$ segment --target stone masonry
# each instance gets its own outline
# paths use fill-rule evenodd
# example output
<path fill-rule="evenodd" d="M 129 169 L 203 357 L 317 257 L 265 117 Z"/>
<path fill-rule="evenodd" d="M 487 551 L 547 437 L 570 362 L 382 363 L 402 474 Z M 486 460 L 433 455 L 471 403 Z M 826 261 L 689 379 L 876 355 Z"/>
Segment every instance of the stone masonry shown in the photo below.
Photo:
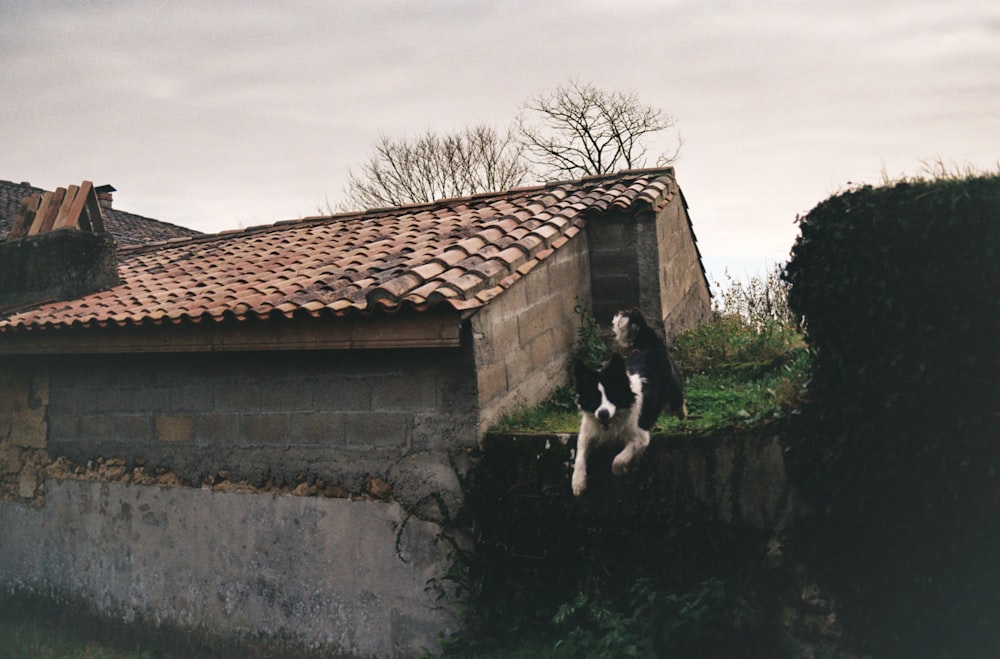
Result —
<path fill-rule="evenodd" d="M 452 450 L 476 444 L 474 388 L 462 349 L 440 349 L 172 355 L 64 357 L 51 370 L 48 446 L 53 453 L 81 463 L 98 456 L 143 460 L 149 467 L 166 466 L 184 480 L 196 482 L 220 470 L 251 482 L 290 481 L 301 475 L 318 476 L 357 491 L 365 475 L 385 476 L 387 468 L 406 454 Z"/>

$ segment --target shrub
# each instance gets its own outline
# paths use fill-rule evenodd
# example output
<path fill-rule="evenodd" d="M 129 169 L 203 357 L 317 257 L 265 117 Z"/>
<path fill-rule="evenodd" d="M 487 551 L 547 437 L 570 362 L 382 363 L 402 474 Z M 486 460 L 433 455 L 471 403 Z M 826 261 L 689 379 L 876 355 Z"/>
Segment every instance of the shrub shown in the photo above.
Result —
<path fill-rule="evenodd" d="M 698 327 L 680 334 L 675 340 L 672 349 L 675 356 L 686 374 L 707 373 L 721 369 L 743 371 L 750 369 L 759 372 L 779 365 L 788 358 L 790 351 L 802 343 L 799 324 L 787 304 L 788 285 L 781 279 L 782 267 L 776 264 L 762 276 L 754 276 L 745 282 L 736 281 L 726 272 L 728 284 L 724 287 L 716 281 L 716 289 L 722 291 L 714 301 L 712 319 Z"/>
<path fill-rule="evenodd" d="M 998 652 L 1000 636 L 990 621 L 1000 614 L 1000 599 L 994 587 L 1000 563 L 986 548 L 1000 542 L 996 513 L 999 505 L 997 429 L 1000 425 L 1000 294 L 1000 175 L 902 181 L 880 187 L 860 186 L 826 199 L 800 220 L 800 232 L 785 273 L 791 310 L 805 318 L 808 342 L 814 351 L 813 394 L 799 442 L 791 452 L 798 487 L 822 514 L 814 517 L 812 554 L 815 568 L 826 573 L 828 587 L 842 601 L 842 620 L 871 641 L 876 655 L 979 656 Z"/>
<path fill-rule="evenodd" d="M 733 278 L 727 269 L 725 273 L 726 285 L 715 281 L 714 288 L 721 292 L 713 302 L 714 311 L 719 315 L 736 317 L 748 328 L 759 334 L 767 333 L 776 327 L 799 328 L 799 318 L 788 306 L 788 283 L 783 277 L 783 267 L 779 264 L 775 264 L 762 275 L 754 275 L 744 282 Z"/>

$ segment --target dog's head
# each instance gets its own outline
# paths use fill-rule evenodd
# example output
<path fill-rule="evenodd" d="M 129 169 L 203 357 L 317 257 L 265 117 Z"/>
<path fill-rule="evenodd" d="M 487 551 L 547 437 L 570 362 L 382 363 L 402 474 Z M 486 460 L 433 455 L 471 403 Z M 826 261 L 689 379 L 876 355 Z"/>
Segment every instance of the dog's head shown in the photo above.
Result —
<path fill-rule="evenodd" d="M 621 348 L 628 349 L 632 347 L 641 329 L 649 327 L 642 313 L 637 309 L 618 311 L 612 321 L 612 328 L 616 341 Z"/>
<path fill-rule="evenodd" d="M 579 360 L 575 362 L 574 368 L 577 404 L 584 413 L 592 414 L 600 425 L 606 430 L 617 412 L 634 406 L 635 395 L 631 388 L 624 361 L 620 355 L 614 354 L 609 362 L 599 371 L 592 369 Z"/>

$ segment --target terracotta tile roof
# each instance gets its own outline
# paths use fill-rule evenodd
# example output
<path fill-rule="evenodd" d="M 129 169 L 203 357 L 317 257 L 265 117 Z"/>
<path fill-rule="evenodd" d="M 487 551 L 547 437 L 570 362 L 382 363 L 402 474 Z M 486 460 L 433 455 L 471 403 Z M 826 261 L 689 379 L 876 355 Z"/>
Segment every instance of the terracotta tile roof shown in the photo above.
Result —
<path fill-rule="evenodd" d="M 47 303 L 0 318 L 0 332 L 23 329 L 133 325 L 335 315 L 410 307 L 421 311 L 442 303 L 460 311 L 484 306 L 580 232 L 588 216 L 612 209 L 661 209 L 678 190 L 671 169 L 642 170 L 411 206 L 281 222 L 271 225 L 121 249 L 118 258 L 122 285 L 74 300 Z"/>
<path fill-rule="evenodd" d="M 176 238 L 203 235 L 198 231 L 112 208 L 101 208 L 106 229 L 111 233 L 119 247 L 144 244 Z M 46 191 L 26 183 L 16 183 L 0 180 L 0 241 L 6 238 L 14 223 L 23 198 L 31 195 L 40 194 Z"/>

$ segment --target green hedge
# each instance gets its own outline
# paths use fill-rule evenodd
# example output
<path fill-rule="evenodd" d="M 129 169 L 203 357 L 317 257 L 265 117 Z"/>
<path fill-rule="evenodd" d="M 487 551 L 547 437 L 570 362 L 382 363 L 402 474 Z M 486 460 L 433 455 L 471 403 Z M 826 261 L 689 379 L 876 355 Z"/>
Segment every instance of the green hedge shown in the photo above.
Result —
<path fill-rule="evenodd" d="M 812 559 L 841 603 L 848 628 L 867 638 L 878 656 L 996 656 L 1000 644 L 1000 524 L 1000 292 L 1000 176 L 992 175 L 860 187 L 826 199 L 800 220 L 800 232 L 785 272 L 791 310 L 805 318 L 807 339 L 815 353 L 811 404 L 805 413 L 800 440 L 791 453 L 797 485 L 818 511 L 810 531 Z"/>

